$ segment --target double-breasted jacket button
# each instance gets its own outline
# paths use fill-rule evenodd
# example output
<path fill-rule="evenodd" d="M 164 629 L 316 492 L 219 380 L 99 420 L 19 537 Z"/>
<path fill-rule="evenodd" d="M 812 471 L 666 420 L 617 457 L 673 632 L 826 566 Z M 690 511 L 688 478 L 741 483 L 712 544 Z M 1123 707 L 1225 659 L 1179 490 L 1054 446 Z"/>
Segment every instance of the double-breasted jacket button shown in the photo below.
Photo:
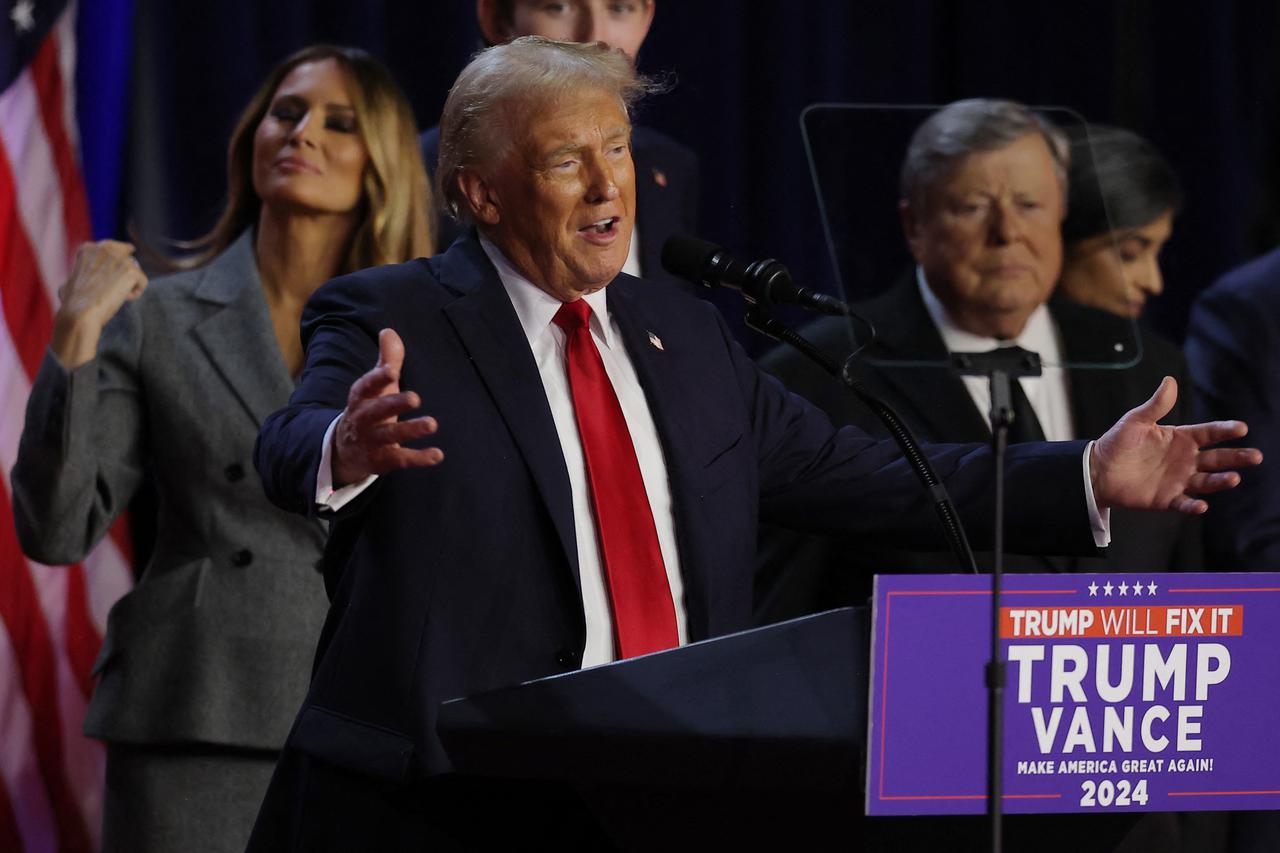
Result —
<path fill-rule="evenodd" d="M 234 483 L 238 482 L 244 479 L 246 471 L 243 465 L 239 463 L 233 463 L 226 466 L 224 470 L 224 474 L 227 481 Z"/>
<path fill-rule="evenodd" d="M 240 549 L 232 554 L 231 561 L 232 565 L 236 567 L 245 567 L 251 564 L 253 560 L 253 553 L 248 549 Z"/>

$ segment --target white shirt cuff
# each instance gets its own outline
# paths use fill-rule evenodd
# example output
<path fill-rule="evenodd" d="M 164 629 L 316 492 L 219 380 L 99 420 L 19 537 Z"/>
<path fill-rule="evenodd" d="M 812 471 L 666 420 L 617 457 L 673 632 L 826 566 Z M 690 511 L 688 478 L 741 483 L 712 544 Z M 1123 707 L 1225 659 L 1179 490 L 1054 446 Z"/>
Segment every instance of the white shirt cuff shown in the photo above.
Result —
<path fill-rule="evenodd" d="M 1099 511 L 1093 489 L 1090 473 L 1090 462 L 1094 441 L 1089 441 L 1082 456 L 1086 502 L 1095 545 L 1100 548 L 1106 548 L 1111 542 L 1110 516 L 1110 509 Z"/>
<path fill-rule="evenodd" d="M 315 500 L 317 507 L 336 512 L 360 494 L 377 479 L 377 475 L 370 475 L 360 482 L 335 489 L 333 484 L 331 458 L 332 438 L 337 425 L 343 416 L 341 414 L 331 422 L 324 435 L 323 440 L 322 454 L 317 475 Z M 1090 502 L 1093 497 L 1090 491 Z M 1086 472 L 1088 471 L 1086 460 Z"/>

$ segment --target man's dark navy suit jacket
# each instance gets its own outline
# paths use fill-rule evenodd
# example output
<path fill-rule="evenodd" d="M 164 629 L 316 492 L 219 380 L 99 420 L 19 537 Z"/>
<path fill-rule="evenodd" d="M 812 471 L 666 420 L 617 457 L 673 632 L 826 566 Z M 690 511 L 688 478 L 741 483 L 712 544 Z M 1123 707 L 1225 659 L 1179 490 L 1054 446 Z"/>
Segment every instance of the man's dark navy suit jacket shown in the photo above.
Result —
<path fill-rule="evenodd" d="M 584 625 L 568 475 L 539 373 L 506 291 L 475 238 L 464 237 L 442 256 L 358 272 L 323 285 L 307 306 L 302 323 L 307 365 L 289 405 L 266 420 L 254 455 L 269 497 L 290 510 L 312 513 L 323 436 L 345 404 L 350 385 L 377 362 L 379 329 L 397 329 L 406 347 L 400 387 L 417 392 L 441 428 L 431 442 L 444 450 L 442 465 L 388 474 L 336 515 L 325 562 L 332 603 L 317 657 L 314 681 L 286 746 L 286 759 L 301 752 L 377 786 L 411 783 L 451 768 L 435 731 L 438 704 L 445 700 L 577 668 L 584 648 Z M 752 577 L 758 519 L 809 529 L 939 539 L 931 506 L 892 442 L 873 441 L 855 427 L 836 431 L 826 416 L 759 370 L 730 336 L 714 307 L 674 289 L 623 275 L 608 285 L 608 301 L 655 418 L 669 476 L 691 641 L 749 628 L 752 614 Z M 1063 554 L 1093 550 L 1081 469 L 1082 442 L 1011 448 L 1008 464 L 1011 547 L 1037 547 Z M 990 456 L 982 445 L 934 446 L 932 460 L 979 540 L 991 511 Z M 303 795 L 306 771 L 280 771 L 272 783 L 264 819 L 274 798 Z"/>

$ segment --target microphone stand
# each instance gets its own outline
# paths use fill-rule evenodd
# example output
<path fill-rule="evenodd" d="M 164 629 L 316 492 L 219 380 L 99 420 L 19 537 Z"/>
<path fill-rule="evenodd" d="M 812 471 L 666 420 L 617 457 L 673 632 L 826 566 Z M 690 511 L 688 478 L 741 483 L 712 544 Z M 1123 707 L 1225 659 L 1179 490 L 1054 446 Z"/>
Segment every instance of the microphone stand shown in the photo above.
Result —
<path fill-rule="evenodd" d="M 1009 430 L 1014 418 L 1010 383 L 1022 376 L 1038 376 L 1042 373 L 1039 355 L 1015 348 L 1008 348 L 979 353 L 953 353 L 953 364 L 962 375 L 986 376 L 989 382 L 991 401 L 991 420 L 995 494 L 992 578 L 990 658 L 984 671 L 988 695 L 987 812 L 990 823 L 991 850 L 995 853 L 1002 851 L 1003 696 L 1007 678 L 1007 662 L 1001 657 L 1000 638 L 1000 613 L 1003 571 L 1004 513 L 1004 466 Z"/>
<path fill-rule="evenodd" d="M 1007 662 L 1002 659 L 1000 645 L 1000 617 L 1004 548 L 1004 471 L 1009 429 L 1014 419 L 1011 384 L 1017 377 L 1041 375 L 1040 356 L 1013 347 L 984 353 L 953 354 L 953 365 L 961 374 L 987 376 L 990 385 L 992 438 L 995 496 L 993 544 L 991 630 L 990 658 L 984 672 L 988 690 L 987 811 L 990 827 L 991 851 L 999 853 L 1003 850 L 1002 810 L 1003 718 L 1004 691 L 1007 679 Z M 882 421 L 929 492 L 951 549 L 961 563 L 977 574 L 976 561 L 953 504 L 908 427 L 888 404 L 873 396 L 852 374 L 853 355 L 841 367 L 828 355 L 769 314 L 764 300 L 752 303 L 745 317 L 746 326 L 772 339 L 792 347 L 839 380 L 865 403 Z M 853 316 L 846 308 L 841 314 Z"/>

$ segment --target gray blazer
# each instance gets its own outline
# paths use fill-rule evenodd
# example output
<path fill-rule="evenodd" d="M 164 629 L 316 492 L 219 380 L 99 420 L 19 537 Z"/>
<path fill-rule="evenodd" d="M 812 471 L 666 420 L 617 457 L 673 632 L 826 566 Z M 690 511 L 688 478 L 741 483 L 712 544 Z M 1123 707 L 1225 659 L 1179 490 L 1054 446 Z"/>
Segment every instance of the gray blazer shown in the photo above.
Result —
<path fill-rule="evenodd" d="M 140 299 L 125 305 L 104 330 L 97 358 L 69 373 L 47 353 L 31 394 L 12 480 L 16 526 L 25 553 L 44 563 L 77 562 L 105 535 L 112 521 L 126 509 L 144 476 L 153 477 L 158 497 L 157 539 L 152 557 L 136 586 L 111 609 L 105 641 L 93 671 L 100 677 L 86 717 L 85 733 L 107 740 L 141 743 L 194 742 L 279 749 L 308 686 L 314 649 L 327 606 L 319 566 L 325 530 L 318 523 L 278 510 L 266 498 L 250 459 L 263 417 L 286 403 L 294 387 L 276 344 L 255 262 L 251 232 L 247 232 L 208 266 L 155 280 Z"/>

